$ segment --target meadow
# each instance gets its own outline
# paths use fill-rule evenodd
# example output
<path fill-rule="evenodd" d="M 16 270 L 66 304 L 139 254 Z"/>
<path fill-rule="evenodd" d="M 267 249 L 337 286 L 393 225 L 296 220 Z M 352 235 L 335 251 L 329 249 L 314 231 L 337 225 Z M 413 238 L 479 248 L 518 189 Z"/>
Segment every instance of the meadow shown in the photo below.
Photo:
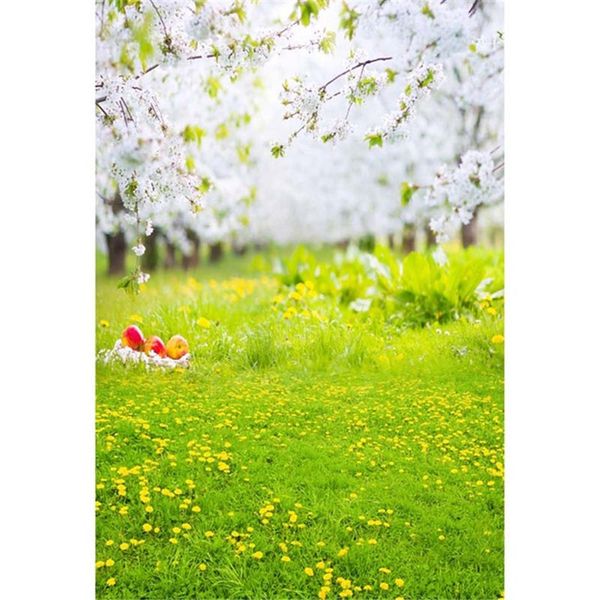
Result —
<path fill-rule="evenodd" d="M 498 251 L 475 249 L 450 253 L 450 265 L 440 269 L 422 255 L 407 256 L 401 270 L 393 253 L 380 247 L 364 252 L 277 250 L 226 259 L 218 265 L 202 265 L 194 272 L 157 272 L 135 298 L 117 289 L 115 279 L 104 276 L 102 258 L 97 262 L 97 350 L 111 347 L 126 325 L 136 322 L 146 335 L 183 335 L 189 341 L 193 356 L 190 368 L 163 372 L 129 365 L 97 363 L 96 595 L 100 598 L 402 598 L 406 600 L 491 599 L 503 597 L 503 343 L 502 254 Z"/>

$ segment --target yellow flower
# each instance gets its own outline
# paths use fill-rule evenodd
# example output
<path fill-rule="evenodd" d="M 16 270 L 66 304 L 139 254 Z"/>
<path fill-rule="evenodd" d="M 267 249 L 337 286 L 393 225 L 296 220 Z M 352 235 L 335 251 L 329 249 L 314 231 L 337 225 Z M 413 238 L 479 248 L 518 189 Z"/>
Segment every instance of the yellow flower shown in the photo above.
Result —
<path fill-rule="evenodd" d="M 206 538 L 210 538 L 214 537 L 215 533 L 209 530 L 210 531 L 206 531 L 204 535 L 205 535 Z"/>
<path fill-rule="evenodd" d="M 372 538 L 368 540 L 368 544 L 372 545 L 376 545 L 377 544 L 377 540 L 373 538 Z"/>
<path fill-rule="evenodd" d="M 192 528 L 190 524 L 186 523 L 183 523 L 181 527 L 186 530 L 190 530 Z"/>
<path fill-rule="evenodd" d="M 308 576 L 314 576 L 314 572 L 312 568 L 308 567 L 305 567 L 304 569 L 304 573 Z"/>
<path fill-rule="evenodd" d="M 106 566 L 109 567 L 113 566 L 115 563 L 116 562 L 112 559 L 107 559 L 105 563 Z"/>
<path fill-rule="evenodd" d="M 316 568 L 321 569 L 325 569 L 325 563 L 322 561 L 319 562 L 315 564 Z"/>
<path fill-rule="evenodd" d="M 394 580 L 395 585 L 400 588 L 404 586 L 405 583 L 403 579 L 399 578 L 398 578 Z"/>
<path fill-rule="evenodd" d="M 380 584 L 380 588 L 384 590 L 388 590 L 389 588 L 389 584 L 385 582 L 381 582 Z"/>
<path fill-rule="evenodd" d="M 282 562 L 290 562 L 291 560 L 290 556 L 284 555 L 281 559 Z"/>
<path fill-rule="evenodd" d="M 198 326 L 204 329 L 207 329 L 211 327 L 211 322 L 207 319 L 203 317 L 200 317 L 197 321 Z"/>
<path fill-rule="evenodd" d="M 383 568 L 379 568 L 379 572 L 385 574 L 390 574 L 391 572 L 392 571 L 388 568 L 382 567 Z"/>
<path fill-rule="evenodd" d="M 126 542 L 124 542 L 119 545 L 119 548 L 123 551 L 127 550 L 129 548 L 130 544 Z"/>
<path fill-rule="evenodd" d="M 193 506 L 191 510 L 193 511 L 191 512 L 197 513 L 201 511 L 200 507 L 198 506 Z"/>
<path fill-rule="evenodd" d="M 109 321 L 105 320 L 106 319 L 102 319 L 99 321 L 99 325 L 104 328 L 110 327 L 108 326 L 110 325 Z"/>
<path fill-rule="evenodd" d="M 205 563 L 201 563 L 198 567 L 200 571 L 205 571 L 207 569 L 207 565 Z"/>
<path fill-rule="evenodd" d="M 178 534 L 182 531 L 181 530 L 179 527 L 173 527 L 172 529 L 173 533 Z"/>
<path fill-rule="evenodd" d="M 340 549 L 338 553 L 338 557 L 340 557 L 340 558 L 345 556 L 348 554 L 349 548 L 347 547 L 343 547 L 345 548 Z"/>
<path fill-rule="evenodd" d="M 494 344 L 502 344 L 504 341 L 504 337 L 498 333 L 491 338 L 491 342 Z"/>
<path fill-rule="evenodd" d="M 446 539 L 444 535 L 439 535 L 438 538 L 440 541 L 444 541 Z"/>
<path fill-rule="evenodd" d="M 103 561 L 97 561 L 95 564 L 96 568 L 100 568 L 105 566 L 105 562 Z"/>
<path fill-rule="evenodd" d="M 153 507 L 150 505 L 149 505 L 145 507 L 145 511 L 148 513 L 154 512 L 153 511 Z"/>
<path fill-rule="evenodd" d="M 252 558 L 258 560 L 262 559 L 264 555 L 263 552 L 259 551 L 257 551 L 252 554 Z"/>
<path fill-rule="evenodd" d="M 177 544 L 178 542 L 177 538 L 169 538 L 169 542 L 172 544 Z"/>
<path fill-rule="evenodd" d="M 129 316 L 129 320 L 135 322 L 141 323 L 143 322 L 143 318 L 141 315 L 137 314 L 133 314 Z"/>
<path fill-rule="evenodd" d="M 142 526 L 143 531 L 146 532 L 151 532 L 153 528 L 152 524 L 146 523 Z"/>
<path fill-rule="evenodd" d="M 494 307 L 489 307 L 486 312 L 491 315 L 494 316 L 498 313 Z"/>
<path fill-rule="evenodd" d="M 113 577 L 109 577 L 111 578 L 107 579 L 106 584 L 107 585 L 112 587 L 113 586 L 116 584 L 116 579 Z"/>

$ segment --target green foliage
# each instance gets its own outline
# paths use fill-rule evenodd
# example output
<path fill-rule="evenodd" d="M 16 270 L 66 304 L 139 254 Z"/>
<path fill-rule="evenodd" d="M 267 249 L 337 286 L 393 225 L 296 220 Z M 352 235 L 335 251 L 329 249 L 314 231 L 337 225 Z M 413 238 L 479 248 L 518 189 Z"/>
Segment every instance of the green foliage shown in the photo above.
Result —
<path fill-rule="evenodd" d="M 312 18 L 317 18 L 320 11 L 328 5 L 328 0 L 298 0 L 294 15 L 294 18 L 298 18 L 303 26 L 308 26 L 310 23 Z"/>
<path fill-rule="evenodd" d="M 192 358 L 189 370 L 164 372 L 98 361 L 96 376 L 96 561 L 96 596 L 102 600 L 126 598 L 280 598 L 316 596 L 322 581 L 321 561 L 357 586 L 371 585 L 373 597 L 497 599 L 503 587 L 503 348 L 489 341 L 502 332 L 502 317 L 483 311 L 476 322 L 460 319 L 438 326 L 402 330 L 389 321 L 381 296 L 364 313 L 340 304 L 338 282 L 348 288 L 353 281 L 394 294 L 403 276 L 398 259 L 390 249 L 376 245 L 372 254 L 354 250 L 334 254 L 328 249 L 273 250 L 243 258 L 225 257 L 219 266 L 204 264 L 195 272 L 157 272 L 134 299 L 117 291 L 112 278 L 97 275 L 97 349 L 112 347 L 126 325 L 137 322 L 146 336 L 182 334 L 190 343 Z M 484 277 L 498 278 L 489 287 L 502 287 L 502 253 L 477 249 L 449 253 L 451 262 L 484 264 Z M 252 265 L 266 267 L 274 255 L 304 280 L 288 287 L 273 277 L 252 273 Z M 272 503 L 272 516 L 263 523 L 260 509 Z M 431 287 L 419 281 L 410 285 L 422 291 Z"/>
<path fill-rule="evenodd" d="M 275 144 L 271 149 L 271 153 L 275 158 L 279 158 L 284 156 L 285 154 L 285 149 L 284 145 L 280 144 Z"/>
<path fill-rule="evenodd" d="M 364 139 L 368 142 L 369 148 L 375 147 L 376 146 L 383 147 L 383 138 L 381 134 L 377 133 L 372 133 L 374 134 L 367 134 Z"/>
<path fill-rule="evenodd" d="M 358 23 L 360 13 L 350 7 L 347 2 L 343 1 L 340 16 L 340 26 L 345 32 L 346 36 L 350 41 L 354 37 Z"/>
<path fill-rule="evenodd" d="M 332 53 L 335 47 L 336 37 L 335 32 L 329 30 L 323 37 L 319 44 L 319 49 L 325 53 Z"/>
<path fill-rule="evenodd" d="M 206 131 L 200 127 L 195 125 L 186 125 L 182 133 L 184 141 L 189 142 L 195 142 L 200 148 L 202 141 L 206 134 Z"/>
<path fill-rule="evenodd" d="M 132 27 L 132 38 L 137 42 L 139 49 L 139 58 L 143 71 L 147 68 L 149 59 L 154 55 L 154 48 L 151 40 L 151 36 L 153 27 L 154 16 L 152 12 L 147 12 L 144 16 L 142 24 L 138 27 Z"/>
<path fill-rule="evenodd" d="M 401 204 L 402 207 L 406 207 L 409 203 L 414 193 L 418 188 L 418 187 L 407 182 L 402 182 L 400 190 Z"/>
<path fill-rule="evenodd" d="M 217 98 L 218 94 L 222 89 L 222 85 L 220 81 L 217 77 L 212 76 L 208 76 L 205 81 L 205 88 L 209 97 L 213 98 L 213 99 Z"/>

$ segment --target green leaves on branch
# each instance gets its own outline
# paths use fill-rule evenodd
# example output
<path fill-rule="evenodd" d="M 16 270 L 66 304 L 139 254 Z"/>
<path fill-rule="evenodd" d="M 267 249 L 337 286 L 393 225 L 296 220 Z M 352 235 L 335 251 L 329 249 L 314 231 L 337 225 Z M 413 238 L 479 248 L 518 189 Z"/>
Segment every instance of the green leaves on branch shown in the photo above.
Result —
<path fill-rule="evenodd" d="M 205 88 L 210 98 L 216 99 L 218 95 L 222 88 L 222 86 L 218 78 L 211 76 L 206 78 L 205 84 Z"/>
<path fill-rule="evenodd" d="M 418 188 L 419 187 L 413 184 L 409 184 L 408 182 L 405 181 L 401 183 L 400 191 L 401 206 L 406 207 L 409 203 L 413 195 Z"/>
<path fill-rule="evenodd" d="M 138 27 L 132 26 L 132 37 L 139 47 L 139 58 L 143 70 L 146 70 L 148 65 L 148 61 L 154 54 L 154 48 L 151 39 L 153 20 L 153 13 L 147 12 L 144 16 L 142 24 Z"/>
<path fill-rule="evenodd" d="M 383 147 L 383 138 L 382 134 L 378 133 L 373 133 L 371 134 L 367 134 L 364 139 L 368 142 L 369 148 L 375 147 L 376 146 Z"/>
<path fill-rule="evenodd" d="M 332 53 L 335 47 L 336 37 L 335 32 L 331 31 L 327 31 L 319 44 L 319 49 L 325 53 Z"/>
<path fill-rule="evenodd" d="M 271 153 L 275 158 L 279 158 L 284 156 L 285 154 L 285 149 L 284 145 L 280 144 L 275 144 L 271 149 Z"/>
<path fill-rule="evenodd" d="M 328 0 L 298 0 L 297 5 L 292 15 L 292 19 L 299 19 L 301 24 L 307 27 L 310 23 L 312 17 L 317 18 L 320 11 L 328 6 Z"/>
<path fill-rule="evenodd" d="M 360 13 L 353 9 L 344 1 L 342 5 L 340 16 L 340 26 L 345 32 L 346 36 L 350 41 L 354 37 L 358 24 L 358 20 L 360 16 Z"/>
<path fill-rule="evenodd" d="M 138 271 L 136 271 L 127 275 L 119 280 L 117 284 L 117 289 L 123 289 L 127 293 L 133 296 L 137 295 L 140 290 L 140 286 L 138 282 Z"/>
<path fill-rule="evenodd" d="M 182 133 L 184 141 L 189 142 L 196 143 L 200 148 L 202 141 L 206 134 L 206 131 L 200 127 L 195 125 L 186 125 Z"/>

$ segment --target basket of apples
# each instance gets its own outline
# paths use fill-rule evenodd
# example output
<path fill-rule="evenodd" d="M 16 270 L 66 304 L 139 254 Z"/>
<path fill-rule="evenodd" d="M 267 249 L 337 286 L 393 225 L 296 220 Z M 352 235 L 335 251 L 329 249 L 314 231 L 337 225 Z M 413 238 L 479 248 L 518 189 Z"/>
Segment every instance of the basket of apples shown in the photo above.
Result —
<path fill-rule="evenodd" d="M 115 360 L 119 360 L 124 363 L 141 363 L 146 365 L 169 368 L 182 367 L 188 367 L 191 356 L 188 343 L 183 336 L 177 334 L 171 337 L 166 344 L 160 337 L 155 335 L 145 338 L 140 328 L 135 325 L 128 325 L 123 331 L 120 339 L 116 341 L 112 349 L 104 352 L 104 362 L 108 363 Z"/>

